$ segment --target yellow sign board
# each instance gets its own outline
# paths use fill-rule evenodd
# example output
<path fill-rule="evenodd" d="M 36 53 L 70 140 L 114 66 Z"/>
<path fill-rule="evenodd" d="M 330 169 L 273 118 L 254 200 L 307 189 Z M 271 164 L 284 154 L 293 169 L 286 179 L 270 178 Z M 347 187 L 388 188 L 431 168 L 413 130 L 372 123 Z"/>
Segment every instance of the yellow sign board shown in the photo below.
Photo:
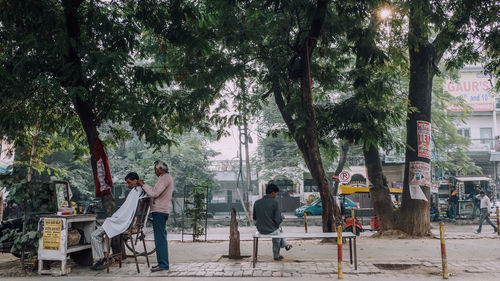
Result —
<path fill-rule="evenodd" d="M 62 220 L 58 219 L 52 219 L 44 218 L 44 228 L 42 241 L 43 245 L 42 250 L 52 250 L 59 251 L 60 249 L 61 242 L 62 224 Z"/>
<path fill-rule="evenodd" d="M 368 187 L 357 187 L 345 185 L 340 185 L 339 192 L 339 194 L 343 194 L 345 195 L 359 193 L 368 193 L 370 192 L 370 188 Z M 395 188 L 389 188 L 389 192 L 392 194 L 402 193 L 402 190 Z"/>

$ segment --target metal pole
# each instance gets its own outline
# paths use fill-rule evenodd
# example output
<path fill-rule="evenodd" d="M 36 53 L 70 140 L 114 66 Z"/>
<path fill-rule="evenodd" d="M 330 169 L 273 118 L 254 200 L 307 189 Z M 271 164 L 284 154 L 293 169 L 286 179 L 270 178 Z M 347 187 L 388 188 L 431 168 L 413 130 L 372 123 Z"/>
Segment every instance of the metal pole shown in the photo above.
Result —
<path fill-rule="evenodd" d="M 208 222 L 208 208 L 209 192 L 209 188 L 210 187 L 206 186 L 206 193 L 205 210 L 205 242 L 207 241 Z"/>
<path fill-rule="evenodd" d="M 441 248 L 442 266 L 442 271 L 443 279 L 448 279 L 447 261 L 446 254 L 445 242 L 444 235 L 444 223 L 442 222 L 440 222 L 440 236 Z"/>
<path fill-rule="evenodd" d="M 308 229 L 307 218 L 307 214 L 308 213 L 304 212 L 304 221 L 305 233 L 308 233 Z"/>
<path fill-rule="evenodd" d="M 499 212 L 499 208 L 497 205 L 496 209 L 497 225 L 497 232 L 500 237 L 500 217 Z"/>
<path fill-rule="evenodd" d="M 248 139 L 249 141 L 248 132 L 248 128 L 246 119 L 246 115 L 244 118 L 244 126 L 245 148 L 245 152 L 246 172 L 247 190 L 247 194 L 248 198 L 247 199 L 248 203 L 249 219 L 251 223 L 253 223 L 252 216 L 252 202 L 251 200 L 253 191 L 251 187 L 251 171 L 249 155 Z"/>
<path fill-rule="evenodd" d="M 186 198 L 186 186 L 184 186 L 183 199 L 182 217 L 182 221 L 181 236 L 181 242 L 185 241 L 184 240 L 184 234 L 185 220 L 185 216 Z"/>
<path fill-rule="evenodd" d="M 338 254 L 338 279 L 343 279 L 342 262 L 342 258 L 343 254 L 342 249 L 342 232 L 340 224 L 338 224 L 337 227 L 337 236 Z"/>
<path fill-rule="evenodd" d="M 241 193 L 239 189 L 240 178 L 241 176 L 241 181 L 243 185 L 243 176 L 242 167 L 243 163 L 242 156 L 242 134 L 243 136 L 242 130 L 240 126 L 238 126 L 239 136 L 239 154 L 238 152 L 239 158 L 239 172 L 237 180 L 237 184 L 236 189 L 240 198 L 243 209 L 247 218 L 247 225 L 250 226 L 252 222 L 252 218 L 250 214 L 247 209 L 248 197 L 247 198 L 248 193 L 244 191 L 243 196 Z"/>
<path fill-rule="evenodd" d="M 356 228 L 355 217 L 355 211 L 353 207 L 351 210 L 351 214 L 352 228 L 352 232 L 355 236 L 356 234 L 356 230 L 357 232 Z"/>

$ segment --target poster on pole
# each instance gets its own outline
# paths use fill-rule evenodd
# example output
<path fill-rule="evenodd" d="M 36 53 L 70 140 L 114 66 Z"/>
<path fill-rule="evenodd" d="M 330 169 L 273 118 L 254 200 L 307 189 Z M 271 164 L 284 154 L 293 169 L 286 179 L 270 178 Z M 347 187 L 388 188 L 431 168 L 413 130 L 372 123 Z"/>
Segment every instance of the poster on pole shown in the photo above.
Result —
<path fill-rule="evenodd" d="M 417 156 L 429 159 L 431 159 L 431 123 L 426 121 L 417 121 L 417 140 L 418 152 Z"/>
<path fill-rule="evenodd" d="M 424 193 L 421 188 L 421 186 L 431 186 L 430 170 L 430 163 L 419 161 L 413 161 L 409 163 L 409 183 L 410 199 L 423 200 L 428 201 Z"/>
<path fill-rule="evenodd" d="M 43 245 L 42 250 L 48 250 L 59 251 L 61 247 L 62 220 L 58 219 L 54 219 L 44 218 L 43 234 L 42 241 Z"/>
<path fill-rule="evenodd" d="M 418 185 L 431 186 L 430 170 L 430 163 L 428 163 L 420 161 L 413 161 L 409 163 L 409 184 L 412 185 Z"/>
<path fill-rule="evenodd" d="M 422 190 L 420 185 L 410 185 L 409 188 L 410 194 L 410 198 L 416 200 L 421 200 L 428 201 L 423 191 Z"/>

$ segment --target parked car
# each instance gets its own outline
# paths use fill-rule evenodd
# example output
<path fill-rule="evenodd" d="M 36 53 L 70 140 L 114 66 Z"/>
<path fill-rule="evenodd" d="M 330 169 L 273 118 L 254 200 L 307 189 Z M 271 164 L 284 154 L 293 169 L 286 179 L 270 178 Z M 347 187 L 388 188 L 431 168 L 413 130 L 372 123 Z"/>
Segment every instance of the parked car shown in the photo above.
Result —
<path fill-rule="evenodd" d="M 305 212 L 308 215 L 321 215 L 322 212 L 321 199 L 319 199 L 309 204 L 311 205 L 305 205 L 295 209 L 295 215 L 298 217 L 303 217 Z M 347 210 L 348 209 L 354 208 L 359 209 L 359 203 L 353 201 L 348 198 L 340 198 L 340 199 L 336 199 L 338 203 L 339 202 L 338 200 L 342 201 L 344 202 L 344 206 Z"/>

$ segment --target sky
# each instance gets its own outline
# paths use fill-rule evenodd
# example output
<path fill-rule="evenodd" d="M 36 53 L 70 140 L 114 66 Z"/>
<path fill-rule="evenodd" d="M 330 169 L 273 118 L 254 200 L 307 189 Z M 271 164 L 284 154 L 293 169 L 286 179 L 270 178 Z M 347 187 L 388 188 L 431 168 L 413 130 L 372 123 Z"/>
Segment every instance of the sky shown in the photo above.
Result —
<path fill-rule="evenodd" d="M 215 157 L 214 157 L 209 160 L 227 160 L 238 159 L 239 142 L 238 137 L 239 139 L 238 127 L 234 126 L 228 129 L 228 131 L 230 134 L 229 136 L 221 138 L 219 141 L 210 143 L 209 148 L 221 153 Z M 250 135 L 253 141 L 254 142 L 249 144 L 249 148 L 250 158 L 255 154 L 257 150 L 258 138 L 254 130 L 250 129 Z M 243 160 L 245 156 L 244 146 L 242 146 L 243 152 Z"/>

